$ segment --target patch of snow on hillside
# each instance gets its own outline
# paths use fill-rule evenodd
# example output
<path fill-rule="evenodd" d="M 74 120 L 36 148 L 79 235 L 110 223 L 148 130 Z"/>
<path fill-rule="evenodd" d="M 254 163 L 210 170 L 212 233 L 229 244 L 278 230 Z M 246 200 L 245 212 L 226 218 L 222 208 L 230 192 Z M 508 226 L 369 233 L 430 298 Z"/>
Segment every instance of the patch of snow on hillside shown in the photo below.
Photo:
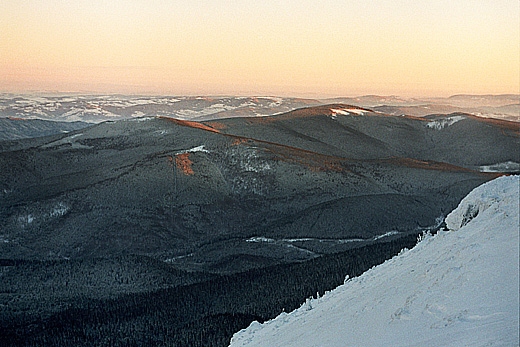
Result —
<path fill-rule="evenodd" d="M 141 111 L 134 111 L 134 113 L 130 116 L 133 117 L 141 117 L 145 116 L 145 113 Z"/>
<path fill-rule="evenodd" d="M 178 156 L 178 154 L 191 153 L 200 152 L 209 153 L 209 151 L 205 149 L 205 146 L 203 145 L 201 145 L 190 149 L 184 150 L 176 153 Z"/>
<path fill-rule="evenodd" d="M 139 122 L 137 123 L 153 120 L 156 118 L 154 117 L 137 117 L 135 118 L 131 118 L 126 120 L 126 121 L 135 122 Z"/>
<path fill-rule="evenodd" d="M 261 99 L 270 100 L 275 103 L 279 105 L 279 104 L 283 103 L 283 98 L 279 97 L 265 96 L 257 96 L 256 99 Z"/>
<path fill-rule="evenodd" d="M 157 102 L 153 99 L 134 99 L 130 101 L 135 105 L 143 105 L 154 104 Z"/>
<path fill-rule="evenodd" d="M 35 219 L 33 215 L 32 214 L 28 214 L 26 215 L 25 215 L 18 217 L 18 222 L 19 222 L 21 227 L 24 228 L 28 226 L 33 223 L 34 219 Z"/>
<path fill-rule="evenodd" d="M 399 232 L 397 231 L 390 231 L 388 232 L 374 237 L 374 240 L 377 240 L 387 237 L 399 234 Z"/>
<path fill-rule="evenodd" d="M 176 116 L 184 119 L 188 119 L 192 118 L 212 115 L 221 112 L 234 110 L 238 107 L 221 104 L 214 104 L 207 107 L 200 109 L 183 109 L 175 111 Z"/>
<path fill-rule="evenodd" d="M 502 172 L 509 173 L 520 172 L 520 163 L 518 163 L 511 161 L 506 161 L 508 162 L 499 163 L 491 165 L 484 165 L 479 167 L 479 171 L 484 172 Z"/>
<path fill-rule="evenodd" d="M 50 218 L 51 217 L 54 218 L 63 216 L 69 212 L 70 211 L 70 207 L 66 204 L 62 202 L 58 202 L 55 206 L 52 207 L 48 214 Z"/>
<path fill-rule="evenodd" d="M 61 117 L 64 118 L 65 118 L 79 114 L 82 112 L 82 109 L 77 108 L 73 107 L 68 111 L 62 114 Z"/>
<path fill-rule="evenodd" d="M 47 223 L 54 219 L 61 217 L 67 214 L 71 209 L 71 208 L 68 204 L 64 202 L 59 201 L 51 205 L 45 206 L 35 207 L 31 209 L 26 213 L 22 213 L 17 219 L 19 226 L 23 229 L 29 228 L 32 224 L 36 224 Z"/>
<path fill-rule="evenodd" d="M 246 242 L 253 242 L 257 243 L 261 242 L 274 243 L 275 241 L 274 239 L 263 237 L 252 237 L 248 239 L 247 238 Z"/>
<path fill-rule="evenodd" d="M 466 117 L 462 116 L 450 116 L 452 117 L 448 117 L 431 121 L 426 124 L 427 127 L 432 129 L 441 130 L 456 123 L 457 122 L 466 119 Z"/>
<path fill-rule="evenodd" d="M 330 110 L 332 113 L 332 117 L 334 120 L 336 116 L 337 118 L 337 115 L 347 115 L 347 116 L 352 114 L 361 115 L 361 116 L 366 114 L 368 112 L 365 110 L 354 108 L 345 109 L 347 108 L 341 108 L 343 109 L 330 109 Z"/>
<path fill-rule="evenodd" d="M 355 278 L 347 280 L 344 284 L 320 298 L 309 300 L 298 309 L 288 314 L 283 312 L 276 318 L 263 324 L 254 321 L 248 328 L 235 334 L 229 346 L 299 346 L 488 346 L 518 346 L 519 336 L 519 194 L 520 176 L 507 176 L 493 180 L 473 190 L 446 219 L 450 231 L 441 231 L 434 236 L 425 236 L 413 249 L 402 252 L 397 256 Z"/>
<path fill-rule="evenodd" d="M 365 115 L 366 112 L 367 114 L 367 111 L 359 109 L 346 109 L 347 112 L 352 113 L 359 115 Z"/>

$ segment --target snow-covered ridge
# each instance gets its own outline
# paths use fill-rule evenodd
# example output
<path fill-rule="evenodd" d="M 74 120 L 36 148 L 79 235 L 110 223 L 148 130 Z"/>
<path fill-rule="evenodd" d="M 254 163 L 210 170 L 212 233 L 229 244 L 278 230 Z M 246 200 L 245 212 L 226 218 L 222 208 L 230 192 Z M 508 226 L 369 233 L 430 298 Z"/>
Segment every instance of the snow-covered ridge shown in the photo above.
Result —
<path fill-rule="evenodd" d="M 153 96 L 111 95 L 72 95 L 52 96 L 8 95 L 0 93 L 0 117 L 13 117 L 25 119 L 41 119 L 59 121 L 83 121 L 95 123 L 111 120 L 119 120 L 143 117 L 165 116 L 182 119 L 212 119 L 216 117 L 250 116 L 269 115 L 286 112 L 313 104 L 319 104 L 318 100 L 309 100 L 293 98 L 265 97 L 197 97 L 183 96 L 175 97 Z"/>
<path fill-rule="evenodd" d="M 231 341 L 231 346 L 427 346 L 518 346 L 519 336 L 519 197 L 520 176 L 499 177 L 473 190 L 445 220 L 450 230 L 440 232 L 434 236 L 426 234 L 414 249 L 402 251 L 399 255 L 353 279 L 318 299 L 309 299 L 298 309 L 288 314 L 284 313 L 264 324 L 253 322 L 248 328 L 236 333 Z"/>

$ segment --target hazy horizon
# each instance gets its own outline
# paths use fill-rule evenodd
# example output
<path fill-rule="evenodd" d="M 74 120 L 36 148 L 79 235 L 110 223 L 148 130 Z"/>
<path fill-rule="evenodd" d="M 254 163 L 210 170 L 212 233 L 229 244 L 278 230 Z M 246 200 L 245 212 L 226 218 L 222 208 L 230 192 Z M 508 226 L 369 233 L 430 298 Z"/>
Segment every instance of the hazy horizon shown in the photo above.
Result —
<path fill-rule="evenodd" d="M 86 0 L 67 2 L 58 0 L 36 1 L 4 0 L 0 7 L 0 92 L 23 93 L 64 93 L 158 95 L 230 95 L 239 96 L 266 95 L 286 97 L 322 98 L 368 95 L 395 95 L 403 97 L 445 97 L 456 94 L 520 94 L 520 2 L 511 0 L 486 1 L 457 0 L 432 2 L 373 0 L 360 3 L 329 0 L 320 2 L 288 0 L 284 1 L 222 1 L 212 0 L 189 2 L 154 0 L 145 2 L 137 0 L 118 1 Z"/>
<path fill-rule="evenodd" d="M 459 93 L 440 95 L 427 95 L 421 96 L 389 94 L 376 94 L 372 93 L 326 96 L 314 95 L 311 93 L 306 93 L 311 96 L 304 95 L 258 94 L 249 94 L 239 93 L 235 94 L 225 93 L 221 94 L 213 93 L 203 94 L 191 93 L 175 93 L 146 91 L 142 92 L 99 91 L 93 90 L 76 90 L 72 91 L 60 90 L 39 90 L 7 91 L 0 90 L 0 95 L 25 96 L 47 97 L 74 96 L 111 97 L 109 96 L 134 97 L 148 97 L 152 98 L 157 97 L 216 98 L 273 98 L 296 99 L 323 100 L 362 98 L 370 97 L 391 98 L 395 98 L 404 100 L 424 100 L 424 101 L 437 99 L 441 100 L 459 96 L 485 97 L 516 96 L 520 96 L 520 93 L 489 93 L 481 94 Z"/>

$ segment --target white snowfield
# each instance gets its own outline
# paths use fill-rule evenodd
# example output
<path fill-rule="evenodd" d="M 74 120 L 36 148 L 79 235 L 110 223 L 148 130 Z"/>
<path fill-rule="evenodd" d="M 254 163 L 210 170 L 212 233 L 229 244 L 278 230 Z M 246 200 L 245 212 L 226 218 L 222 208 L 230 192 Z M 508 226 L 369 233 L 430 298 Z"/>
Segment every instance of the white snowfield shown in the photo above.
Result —
<path fill-rule="evenodd" d="M 427 127 L 432 129 L 441 130 L 454 124 L 462 120 L 466 119 L 466 117 L 462 116 L 450 116 L 452 117 L 447 117 L 442 119 L 436 120 L 431 121 L 426 124 Z"/>
<path fill-rule="evenodd" d="M 331 108 L 330 110 L 333 114 L 335 116 L 339 114 L 340 115 L 348 115 L 346 116 L 353 114 L 359 115 L 363 115 L 369 111 L 361 109 L 353 108 L 349 108 L 333 109 Z"/>
<path fill-rule="evenodd" d="M 473 190 L 446 219 L 449 231 L 443 231 L 434 236 L 427 236 L 411 250 L 402 251 L 399 255 L 347 282 L 320 298 L 309 300 L 298 309 L 288 314 L 284 312 L 276 318 L 263 324 L 254 321 L 248 328 L 235 334 L 231 341 L 231 346 L 293 347 L 316 346 L 332 347 L 338 346 L 519 346 L 519 194 L 520 176 L 499 177 Z"/>

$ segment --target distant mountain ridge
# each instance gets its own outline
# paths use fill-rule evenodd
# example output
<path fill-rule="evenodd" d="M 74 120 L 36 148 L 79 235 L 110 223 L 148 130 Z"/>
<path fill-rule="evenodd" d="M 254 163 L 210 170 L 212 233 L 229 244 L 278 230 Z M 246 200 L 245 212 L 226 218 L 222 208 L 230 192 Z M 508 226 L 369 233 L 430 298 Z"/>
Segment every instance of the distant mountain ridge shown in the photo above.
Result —
<path fill-rule="evenodd" d="M 13 140 L 46 136 L 69 132 L 75 130 L 81 129 L 91 125 L 90 123 L 75 121 L 77 122 L 63 122 L 49 121 L 37 119 L 9 118 L 0 118 L 0 141 L 9 140 Z"/>
<path fill-rule="evenodd" d="M 149 96 L 127 95 L 90 95 L 68 94 L 55 95 L 49 94 L 0 94 L 0 118 L 10 117 L 28 119 L 40 119 L 58 121 L 82 121 L 92 123 L 97 123 L 108 120 L 117 120 L 148 116 L 166 116 L 180 119 L 200 121 L 223 118 L 268 116 L 278 114 L 305 107 L 337 103 L 350 104 L 394 115 L 422 116 L 436 113 L 447 114 L 457 112 L 463 112 L 484 117 L 520 121 L 520 99 L 518 95 L 458 95 L 446 98 L 403 98 L 396 96 L 383 96 L 373 95 L 325 99 L 321 100 L 297 98 L 268 96 L 260 97 L 212 96 Z"/>
<path fill-rule="evenodd" d="M 520 131 L 520 123 L 482 118 L 467 114 L 436 115 L 420 118 L 407 116 L 397 117 L 356 106 L 341 104 L 333 104 L 301 109 L 267 118 L 247 118 L 227 119 L 202 123 L 218 128 L 221 133 L 229 134 L 290 145 L 298 144 L 296 147 L 314 152 L 351 159 L 411 158 L 430 161 L 443 162 L 472 169 L 477 169 L 486 162 L 497 159 L 496 155 L 502 151 L 500 162 L 508 161 L 519 140 L 512 140 L 517 137 Z M 457 148 L 462 148 L 474 145 L 479 151 L 464 151 L 455 159 Z M 505 131 L 510 136 L 504 137 L 500 136 L 494 131 Z M 483 136 L 471 137 L 472 132 L 481 134 Z M 497 144 L 496 140 L 505 142 Z"/>
<path fill-rule="evenodd" d="M 78 95 L 74 94 L 56 95 L 34 95 L 0 94 L 0 118 L 9 117 L 52 120 L 57 121 L 81 121 L 93 123 L 97 123 L 108 120 L 118 120 L 148 116 L 167 116 L 182 119 L 197 120 L 243 116 L 265 116 L 285 112 L 302 107 L 319 104 L 320 101 L 309 99 L 270 97 L 221 97 L 199 96 L 195 97 L 187 96 L 143 96 L 121 95 Z"/>

